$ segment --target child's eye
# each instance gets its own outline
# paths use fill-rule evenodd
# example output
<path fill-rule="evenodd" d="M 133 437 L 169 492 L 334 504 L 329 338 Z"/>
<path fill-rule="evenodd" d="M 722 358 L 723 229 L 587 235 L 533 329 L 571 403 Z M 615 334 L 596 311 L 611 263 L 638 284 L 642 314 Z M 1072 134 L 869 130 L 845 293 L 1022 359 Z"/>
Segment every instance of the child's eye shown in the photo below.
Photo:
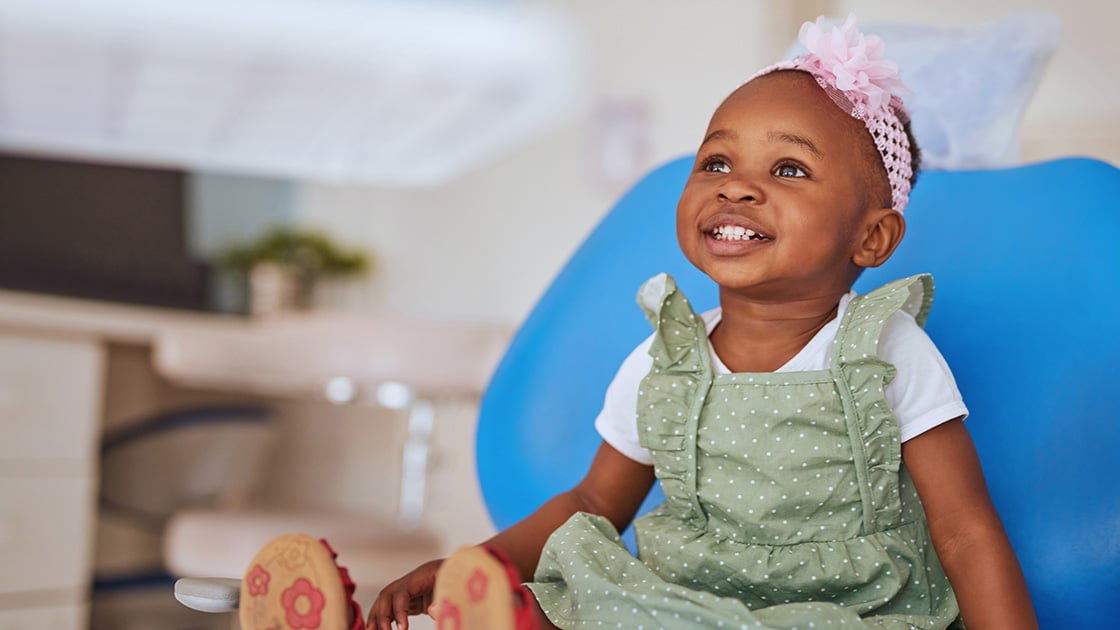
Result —
<path fill-rule="evenodd" d="M 705 161 L 702 166 L 702 169 L 709 172 L 730 173 L 730 165 L 721 159 L 717 158 L 712 158 Z"/>
<path fill-rule="evenodd" d="M 792 164 L 781 164 L 775 170 L 775 174 L 780 177 L 807 177 L 807 175 L 799 166 Z"/>

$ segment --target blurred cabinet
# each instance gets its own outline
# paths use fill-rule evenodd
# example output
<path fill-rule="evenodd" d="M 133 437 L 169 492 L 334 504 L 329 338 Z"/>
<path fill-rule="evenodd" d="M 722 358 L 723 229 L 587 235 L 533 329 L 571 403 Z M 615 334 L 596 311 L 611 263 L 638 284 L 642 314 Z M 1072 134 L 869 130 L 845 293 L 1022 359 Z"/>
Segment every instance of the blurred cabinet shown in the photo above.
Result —
<path fill-rule="evenodd" d="M 329 427 L 307 422 L 306 404 L 322 404 L 323 384 L 340 375 L 351 378 L 354 397 L 372 404 L 385 381 L 405 382 L 416 394 L 443 403 L 458 399 L 475 401 L 510 337 L 506 326 L 476 322 L 397 321 L 356 314 L 305 313 L 263 320 L 0 290 L 0 630 L 83 630 L 89 626 L 117 630 L 126 625 L 101 621 L 112 616 L 127 620 L 130 628 L 173 628 L 165 622 L 143 623 L 130 608 L 98 592 L 91 605 L 90 585 L 96 569 L 100 577 L 129 572 L 148 559 L 163 560 L 160 534 L 149 532 L 143 541 L 123 530 L 108 509 L 98 513 L 98 449 L 102 432 L 186 404 L 244 401 L 246 397 L 284 402 L 293 413 L 285 421 L 284 464 L 269 472 L 273 485 L 298 490 L 317 474 L 332 485 L 333 497 L 383 511 L 365 480 L 393 475 L 383 464 L 400 461 L 394 456 L 372 462 L 361 439 L 346 440 L 329 466 L 313 460 L 301 440 L 364 436 L 388 447 L 384 431 L 368 423 L 369 407 L 354 406 L 346 415 L 356 421 Z M 384 505 L 395 504 L 407 487 L 432 490 L 431 523 L 446 523 L 439 536 L 455 541 L 485 538 L 493 533 L 473 481 L 473 462 L 461 447 L 472 439 L 474 411 L 464 409 L 459 422 L 442 422 L 434 432 L 430 402 L 424 402 L 425 414 L 409 414 L 409 427 L 398 427 L 410 454 L 431 440 L 446 455 L 430 482 L 406 484 L 402 465 L 400 490 L 386 488 Z M 385 552 L 348 555 L 352 575 L 375 587 L 406 569 L 387 569 Z M 431 556 L 426 548 L 421 557 L 394 541 L 409 567 Z M 162 592 L 158 604 L 187 611 Z M 272 503 L 291 506 L 295 491 Z M 418 457 L 420 476 L 427 475 L 426 457 Z M 235 559 L 234 576 L 245 565 Z M 135 605 L 148 605 L 137 592 Z"/>
<path fill-rule="evenodd" d="M 95 454 L 103 387 L 104 352 L 98 340 L 81 336 L 34 334 L 0 329 L 0 630 L 83 629 L 86 625 L 96 497 Z"/>
<path fill-rule="evenodd" d="M 109 412 L 134 415 L 164 402 L 176 402 L 151 380 L 130 377 L 113 388 L 114 353 L 119 357 L 121 347 L 148 349 L 163 326 L 208 325 L 239 327 L 239 319 L 192 312 L 0 290 L 0 630 L 84 630 L 90 626 L 91 591 L 98 550 L 98 451 L 102 433 L 112 419 Z M 108 553 L 125 555 L 116 547 Z"/>

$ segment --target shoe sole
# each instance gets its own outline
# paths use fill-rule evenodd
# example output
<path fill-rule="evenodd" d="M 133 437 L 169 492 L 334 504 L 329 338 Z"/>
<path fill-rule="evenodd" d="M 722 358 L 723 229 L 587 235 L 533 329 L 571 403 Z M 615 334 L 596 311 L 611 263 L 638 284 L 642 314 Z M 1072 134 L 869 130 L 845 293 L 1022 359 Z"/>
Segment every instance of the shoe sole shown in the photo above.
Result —
<path fill-rule="evenodd" d="M 347 619 L 350 608 L 350 597 L 345 588 L 337 566 L 331 553 L 322 542 L 304 534 L 288 534 L 273 539 L 260 550 L 251 562 L 242 581 L 240 595 L 239 619 L 242 630 L 350 630 Z"/>
<path fill-rule="evenodd" d="M 462 547 L 445 560 L 437 574 L 433 598 L 435 605 L 437 630 L 515 630 L 516 607 L 518 603 L 506 567 L 483 547 Z"/>

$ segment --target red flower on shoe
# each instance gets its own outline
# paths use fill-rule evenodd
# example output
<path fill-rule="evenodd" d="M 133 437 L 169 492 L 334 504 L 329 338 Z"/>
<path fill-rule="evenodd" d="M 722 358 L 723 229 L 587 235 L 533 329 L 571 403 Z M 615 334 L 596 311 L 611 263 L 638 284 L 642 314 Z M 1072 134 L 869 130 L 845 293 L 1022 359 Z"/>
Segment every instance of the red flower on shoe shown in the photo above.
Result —
<path fill-rule="evenodd" d="M 284 590 L 281 601 L 286 613 L 286 620 L 289 626 L 294 629 L 304 628 L 313 629 L 318 628 L 321 622 L 320 614 L 325 604 L 325 599 L 321 591 L 313 587 L 311 583 L 305 578 L 299 578 L 292 586 Z M 298 607 L 306 612 L 300 612 L 296 605 L 302 598 L 306 598 L 306 603 Z"/>
<path fill-rule="evenodd" d="M 249 591 L 252 596 L 257 596 L 266 595 L 268 591 L 268 586 L 271 575 L 258 564 L 253 567 L 247 578 Z"/>
<path fill-rule="evenodd" d="M 485 597 L 488 583 L 488 577 L 481 570 L 476 569 L 469 578 L 467 583 L 469 598 L 472 603 L 481 601 Z"/>
<path fill-rule="evenodd" d="M 283 551 L 280 557 L 281 564 L 288 569 L 294 571 L 298 569 L 308 562 L 309 555 L 308 542 L 301 540 L 297 540 L 291 542 Z"/>
<path fill-rule="evenodd" d="M 445 599 L 439 606 L 437 625 L 437 630 L 458 630 L 462 627 L 461 611 L 453 602 Z"/>

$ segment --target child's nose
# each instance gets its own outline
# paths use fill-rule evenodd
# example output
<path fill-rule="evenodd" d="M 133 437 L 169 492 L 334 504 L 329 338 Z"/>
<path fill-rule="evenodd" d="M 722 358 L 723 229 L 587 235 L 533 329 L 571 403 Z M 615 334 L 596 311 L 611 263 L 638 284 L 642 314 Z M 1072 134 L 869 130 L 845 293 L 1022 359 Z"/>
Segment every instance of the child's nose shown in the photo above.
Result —
<path fill-rule="evenodd" d="M 742 176 L 738 177 L 728 177 L 720 186 L 718 190 L 718 194 L 721 199 L 736 203 L 742 202 L 743 203 L 760 202 L 765 198 L 762 189 L 749 178 Z"/>

